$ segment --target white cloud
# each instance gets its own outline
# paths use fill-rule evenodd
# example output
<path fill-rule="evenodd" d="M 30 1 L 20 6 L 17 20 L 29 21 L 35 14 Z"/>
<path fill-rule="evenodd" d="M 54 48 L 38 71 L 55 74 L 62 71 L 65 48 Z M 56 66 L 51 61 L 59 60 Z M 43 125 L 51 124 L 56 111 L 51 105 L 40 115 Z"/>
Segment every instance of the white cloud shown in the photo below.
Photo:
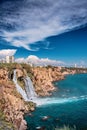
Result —
<path fill-rule="evenodd" d="M 15 62 L 20 63 L 27 63 L 26 59 L 24 58 L 19 58 L 15 60 Z"/>
<path fill-rule="evenodd" d="M 61 61 L 48 59 L 49 58 L 40 58 L 34 55 L 32 55 L 28 56 L 25 60 L 25 58 L 22 58 L 16 59 L 16 62 L 21 63 L 30 63 L 37 66 L 45 66 L 50 65 L 55 66 L 64 65 L 65 63 Z"/>
<path fill-rule="evenodd" d="M 4 50 L 0 50 L 0 59 L 2 59 L 6 57 L 7 56 L 11 56 L 15 54 L 16 52 L 16 50 L 14 49 L 2 49 Z"/>
<path fill-rule="evenodd" d="M 1 27 L 1 34 L 0 34 L 6 41 L 11 43 L 13 46 L 22 47 L 27 48 L 25 49 L 31 50 L 30 45 L 42 40 L 50 36 L 57 35 L 70 30 L 74 29 L 83 25 L 87 24 L 87 0 L 65 0 L 67 1 L 61 0 L 25 0 L 21 0 L 21 2 L 17 0 L 14 1 L 2 2 L 4 3 L 0 5 L 1 16 L 0 14 L 0 25 L 4 25 L 2 26 Z M 8 29 L 9 27 L 10 29 L 10 30 Z"/>

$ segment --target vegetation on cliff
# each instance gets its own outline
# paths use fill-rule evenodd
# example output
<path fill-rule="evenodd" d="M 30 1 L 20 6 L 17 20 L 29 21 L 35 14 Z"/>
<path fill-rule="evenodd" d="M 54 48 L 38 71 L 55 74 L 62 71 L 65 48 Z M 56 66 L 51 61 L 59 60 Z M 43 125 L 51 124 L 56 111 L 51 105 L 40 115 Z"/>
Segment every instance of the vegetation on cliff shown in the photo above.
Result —
<path fill-rule="evenodd" d="M 10 123 L 6 121 L 6 119 L 4 114 L 0 109 L 0 130 L 14 130 L 14 127 L 12 123 L 10 121 Z"/>
<path fill-rule="evenodd" d="M 33 79 L 33 73 L 32 68 L 34 68 L 27 64 L 21 64 L 21 65 L 24 71 L 25 70 L 27 70 L 23 72 L 32 79 L 31 80 Z"/>
<path fill-rule="evenodd" d="M 17 91 L 13 82 L 11 78 L 9 78 L 9 73 L 10 73 L 14 74 L 12 73 L 14 72 L 10 72 L 13 71 L 13 70 L 17 65 L 17 69 L 21 70 L 20 69 L 22 68 L 19 69 L 20 65 L 16 64 L 14 64 L 11 66 L 11 71 L 10 71 L 9 65 L 8 64 L 4 65 L 6 64 L 2 64 L 1 66 L 0 64 L 0 94 L 1 92 L 0 97 L 0 109 L 3 116 L 4 113 L 5 117 L 4 123 L 6 119 L 6 121 L 8 122 L 12 123 L 15 127 L 16 130 L 19 129 L 22 119 L 23 121 L 23 117 L 24 113 L 26 113 L 30 111 L 34 110 L 35 106 L 35 104 L 31 102 L 25 102 L 22 97 Z M 7 127 L 7 129 L 5 130 L 9 130 L 8 127 L 11 127 L 8 124 L 7 122 Z M 0 123 L 4 124 L 2 122 L 2 121 L 0 121 Z M 0 120 L 2 120 L 1 116 L 0 119 Z M 20 75 L 19 73 L 18 76 Z M 3 126 L 2 124 L 1 126 Z"/>

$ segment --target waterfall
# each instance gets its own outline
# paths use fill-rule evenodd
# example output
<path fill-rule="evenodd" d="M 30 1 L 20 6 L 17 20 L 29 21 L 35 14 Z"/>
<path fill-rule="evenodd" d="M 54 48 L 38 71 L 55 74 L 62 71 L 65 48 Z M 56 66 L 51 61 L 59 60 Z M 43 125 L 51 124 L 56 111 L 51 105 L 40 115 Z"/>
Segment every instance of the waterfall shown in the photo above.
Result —
<path fill-rule="evenodd" d="M 36 103 L 38 107 L 39 105 L 54 104 L 58 104 L 62 103 L 73 102 L 87 99 L 87 95 L 78 97 L 64 98 L 59 98 L 55 97 L 54 99 L 54 97 L 50 97 L 40 98 L 38 97 L 35 91 L 31 80 L 30 77 L 27 76 L 24 80 L 25 82 L 25 90 L 23 90 L 20 86 L 19 84 L 18 86 L 16 74 L 16 70 L 14 70 L 14 73 L 13 80 L 15 84 L 17 90 L 22 96 L 25 101 L 32 101 Z M 26 89 L 26 93 L 25 91 Z"/>
<path fill-rule="evenodd" d="M 14 70 L 13 81 L 15 84 L 17 90 L 22 96 L 25 101 L 28 101 L 28 98 L 26 93 L 17 82 L 16 71 L 17 70 Z"/>
<path fill-rule="evenodd" d="M 37 96 L 37 95 L 34 89 L 34 87 L 30 78 L 30 77 L 27 76 L 24 80 L 25 82 L 25 87 L 27 95 L 30 100 L 32 100 L 38 97 Z"/>
<path fill-rule="evenodd" d="M 28 76 L 24 78 L 25 84 L 25 89 L 24 91 L 18 83 L 17 84 L 16 70 L 14 70 L 13 81 L 15 84 L 17 90 L 22 96 L 25 101 L 32 101 L 36 102 L 33 100 L 37 99 L 37 95 L 35 91 L 31 80 L 29 76 L 28 78 Z M 26 89 L 26 93 L 25 91 Z"/>

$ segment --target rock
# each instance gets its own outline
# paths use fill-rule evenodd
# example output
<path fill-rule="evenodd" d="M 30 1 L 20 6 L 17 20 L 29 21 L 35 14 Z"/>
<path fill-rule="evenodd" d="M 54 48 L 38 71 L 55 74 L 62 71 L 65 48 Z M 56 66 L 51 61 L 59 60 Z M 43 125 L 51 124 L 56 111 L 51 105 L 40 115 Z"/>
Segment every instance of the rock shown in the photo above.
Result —
<path fill-rule="evenodd" d="M 37 129 L 35 130 L 45 130 L 47 128 L 44 126 L 39 127 L 41 126 L 39 126 L 35 128 Z"/>
<path fill-rule="evenodd" d="M 59 66 L 59 68 L 57 67 L 52 68 L 50 67 L 51 68 L 43 67 L 35 67 L 32 69 L 33 75 L 34 73 L 33 83 L 35 87 L 35 89 L 38 95 L 41 96 L 50 96 L 52 91 L 56 90 L 57 89 L 53 86 L 52 82 L 58 80 L 62 79 L 63 77 L 63 76 L 60 71 L 61 70 Z"/>
<path fill-rule="evenodd" d="M 23 71 L 21 70 L 23 69 L 16 69 L 18 79 L 19 77 L 23 77 L 24 75 Z"/>
<path fill-rule="evenodd" d="M 20 126 L 19 130 L 26 130 L 27 128 L 27 124 L 25 120 L 22 120 Z"/>
<path fill-rule="evenodd" d="M 45 116 L 41 119 L 44 121 L 48 120 L 50 117 L 51 116 Z"/>
<path fill-rule="evenodd" d="M 30 111 L 34 111 L 35 109 L 36 108 L 32 107 L 31 106 Z"/>
<path fill-rule="evenodd" d="M 4 80 L 7 81 L 8 79 L 8 73 L 7 69 L 0 69 L 0 80 Z"/>

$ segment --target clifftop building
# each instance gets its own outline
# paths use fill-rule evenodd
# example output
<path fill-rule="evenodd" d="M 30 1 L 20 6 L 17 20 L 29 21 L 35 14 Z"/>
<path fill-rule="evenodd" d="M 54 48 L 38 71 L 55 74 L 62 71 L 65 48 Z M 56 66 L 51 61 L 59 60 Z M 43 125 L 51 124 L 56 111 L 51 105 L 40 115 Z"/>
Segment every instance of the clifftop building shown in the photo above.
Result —
<path fill-rule="evenodd" d="M 6 56 L 6 63 L 14 63 L 14 56 Z"/>

